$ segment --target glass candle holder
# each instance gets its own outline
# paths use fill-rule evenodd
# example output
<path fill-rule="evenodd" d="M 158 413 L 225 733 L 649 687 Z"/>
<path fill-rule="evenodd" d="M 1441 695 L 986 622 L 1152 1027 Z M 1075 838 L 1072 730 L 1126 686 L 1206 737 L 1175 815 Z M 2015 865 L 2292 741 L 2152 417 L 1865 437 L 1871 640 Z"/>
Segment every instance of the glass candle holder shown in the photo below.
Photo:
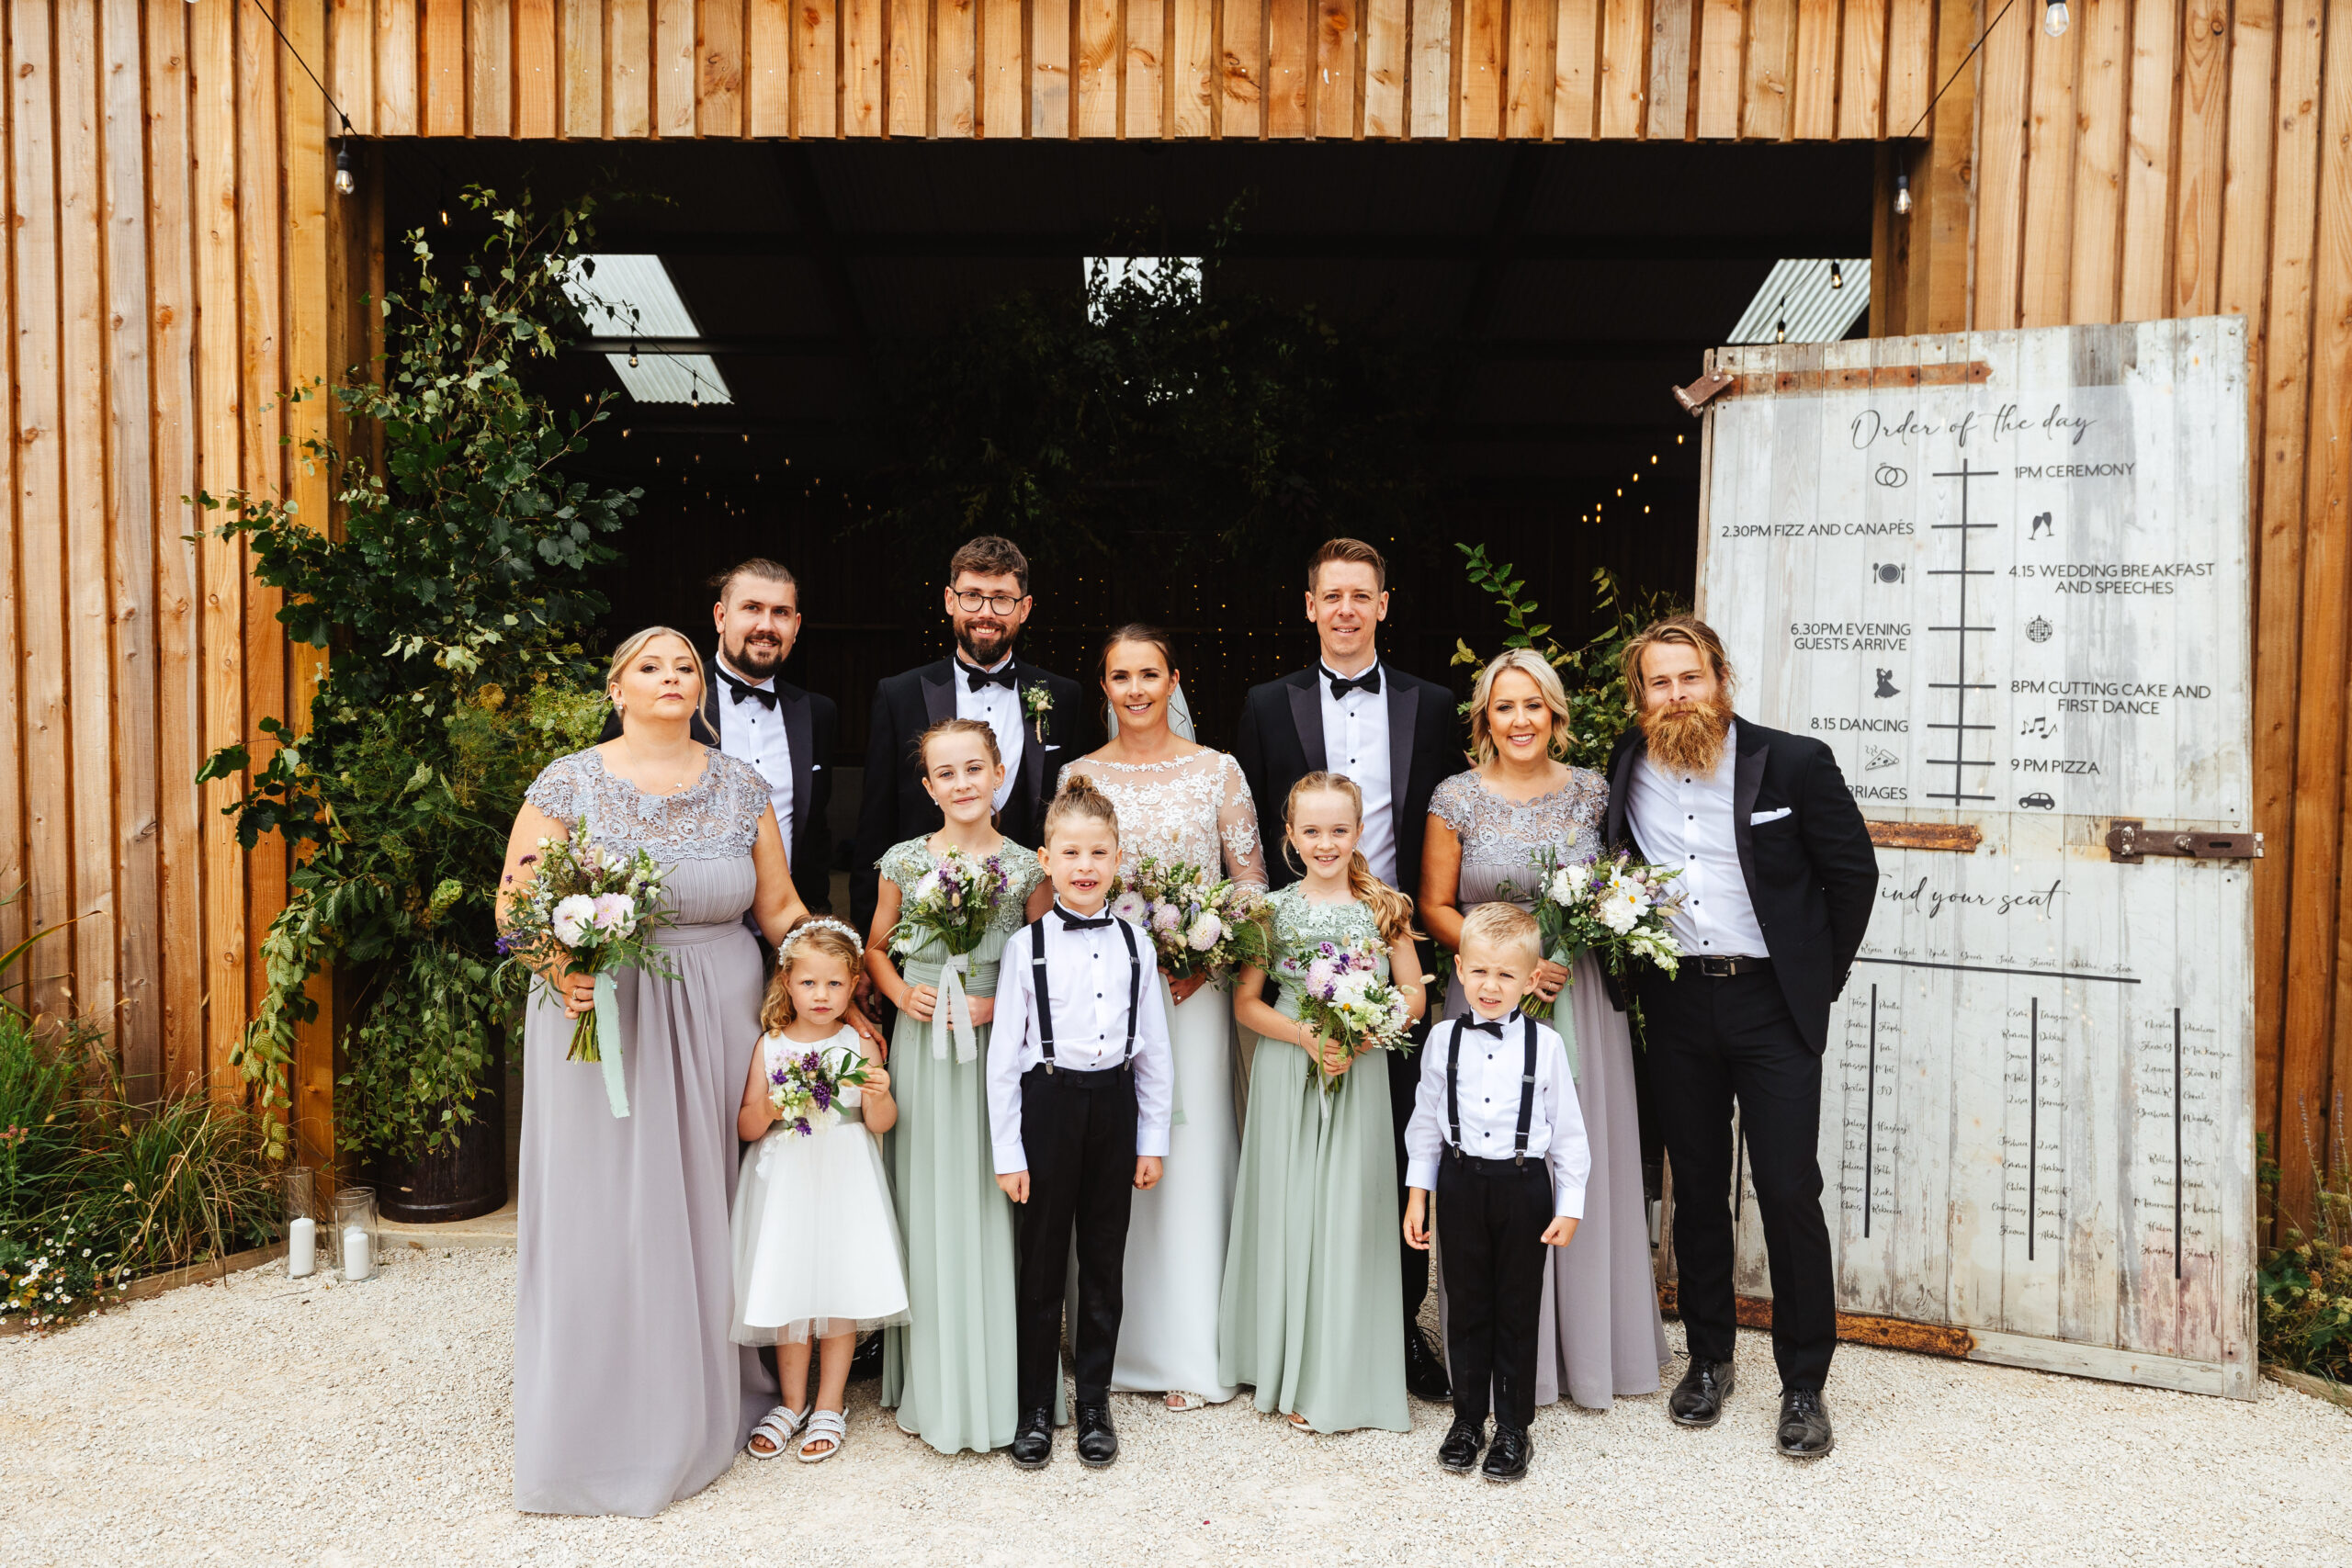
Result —
<path fill-rule="evenodd" d="M 375 1190 L 371 1187 L 352 1187 L 337 1190 L 334 1202 L 335 1256 L 343 1281 L 353 1282 L 373 1279 L 378 1274 L 379 1222 Z"/>
<path fill-rule="evenodd" d="M 317 1272 L 322 1259 L 320 1247 L 322 1227 L 313 1171 L 306 1168 L 288 1169 L 283 1180 L 288 1272 L 289 1278 L 307 1278 Z M 331 1265 L 334 1256 L 331 1246 L 323 1259 Z"/>

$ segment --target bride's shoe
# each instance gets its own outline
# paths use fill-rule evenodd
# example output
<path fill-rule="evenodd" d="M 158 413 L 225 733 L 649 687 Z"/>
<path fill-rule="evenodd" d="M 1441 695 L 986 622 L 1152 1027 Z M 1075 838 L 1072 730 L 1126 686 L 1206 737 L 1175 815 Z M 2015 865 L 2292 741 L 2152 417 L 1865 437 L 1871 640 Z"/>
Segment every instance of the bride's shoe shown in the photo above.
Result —
<path fill-rule="evenodd" d="M 1169 1391 L 1165 1396 L 1165 1405 L 1170 1412 L 1184 1412 L 1204 1407 L 1206 1402 L 1204 1396 L 1183 1391 Z"/>

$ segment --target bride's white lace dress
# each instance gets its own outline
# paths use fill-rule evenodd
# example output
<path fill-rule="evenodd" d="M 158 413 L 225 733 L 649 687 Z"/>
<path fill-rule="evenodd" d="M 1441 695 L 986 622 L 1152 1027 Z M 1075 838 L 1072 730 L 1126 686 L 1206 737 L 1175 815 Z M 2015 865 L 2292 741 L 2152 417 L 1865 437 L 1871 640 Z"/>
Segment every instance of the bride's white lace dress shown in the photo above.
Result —
<path fill-rule="evenodd" d="M 1205 986 L 1172 1011 L 1170 1033 L 1175 1066 L 1177 1118 L 1160 1185 L 1134 1196 L 1125 1267 L 1123 1315 L 1112 1388 L 1130 1392 L 1184 1391 L 1219 1403 L 1234 1396 L 1234 1387 L 1218 1382 L 1217 1316 L 1239 1155 L 1232 1079 L 1235 1034 L 1229 983 Z M 1262 886 L 1268 880 L 1254 810 L 1241 769 L 1229 754 L 1204 749 L 1160 764 L 1119 764 L 1091 756 L 1069 764 L 1067 773 L 1082 773 L 1110 797 L 1117 813 L 1123 869 L 1130 874 L 1144 856 L 1216 869 L 1237 880 Z"/>

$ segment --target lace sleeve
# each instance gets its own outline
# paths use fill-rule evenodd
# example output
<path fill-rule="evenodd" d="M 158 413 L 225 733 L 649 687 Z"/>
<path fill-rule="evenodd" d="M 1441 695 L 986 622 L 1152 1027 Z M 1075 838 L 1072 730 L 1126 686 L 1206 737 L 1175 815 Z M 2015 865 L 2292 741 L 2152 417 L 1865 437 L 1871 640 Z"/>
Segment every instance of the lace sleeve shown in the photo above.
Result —
<path fill-rule="evenodd" d="M 1596 771 L 1581 768 L 1571 768 L 1569 793 L 1573 818 L 1583 837 L 1590 840 L 1597 840 L 1604 824 L 1609 797 L 1609 786 L 1605 776 Z"/>
<path fill-rule="evenodd" d="M 1254 806 L 1239 764 L 1228 754 L 1220 753 L 1224 780 L 1223 799 L 1218 811 L 1218 831 L 1224 852 L 1227 874 L 1236 881 L 1263 886 L 1268 881 Z"/>
<path fill-rule="evenodd" d="M 930 860 L 923 838 L 906 840 L 893 846 L 876 863 L 878 871 L 904 892 L 930 871 Z"/>
<path fill-rule="evenodd" d="M 585 814 L 588 791 L 583 787 L 582 770 L 591 754 L 582 751 L 558 758 L 542 770 L 526 790 L 526 801 L 551 818 L 570 823 Z"/>
<path fill-rule="evenodd" d="M 1452 776 L 1442 782 L 1433 792 L 1429 807 L 1430 814 L 1436 817 L 1458 836 L 1467 833 L 1475 815 L 1476 777 L 1474 772 L 1464 772 Z"/>

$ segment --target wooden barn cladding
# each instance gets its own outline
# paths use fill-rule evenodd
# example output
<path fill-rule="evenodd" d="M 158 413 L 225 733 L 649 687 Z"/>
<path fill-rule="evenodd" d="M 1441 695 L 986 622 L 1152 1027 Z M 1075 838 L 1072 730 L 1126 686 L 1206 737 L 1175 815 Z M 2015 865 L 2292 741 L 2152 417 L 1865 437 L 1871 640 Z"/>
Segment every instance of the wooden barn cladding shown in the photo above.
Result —
<path fill-rule="evenodd" d="M 1930 0 L 333 0 L 331 84 L 360 135 L 621 138 L 865 136 L 964 138 L 1869 139 L 1911 132 L 1932 96 L 1934 1 Z"/>
<path fill-rule="evenodd" d="M 2309 1193 L 2305 1135 L 2326 1139 L 2352 1076 L 2352 968 L 2346 900 L 2352 480 L 2352 0 L 2079 0 L 2063 38 L 2041 32 L 2041 0 L 2018 0 L 1972 59 L 1994 5 L 1883 0 L 285 0 L 271 10 L 366 138 L 860 137 L 1884 140 L 1871 327 L 1881 335 L 2242 312 L 2255 340 L 2256 824 L 2269 839 L 2257 875 L 2258 1119 L 2278 1139 L 2290 1203 Z M 29 888 L 0 912 L 0 942 L 78 916 L 31 966 L 33 1001 L 109 1016 L 135 1082 L 241 1085 L 232 1061 L 286 871 L 274 842 L 246 857 L 217 808 L 232 791 L 187 785 L 202 756 L 299 702 L 315 666 L 288 646 L 236 544 L 189 543 L 197 490 L 282 489 L 324 524 L 327 483 L 282 442 L 322 429 L 324 407 L 278 396 L 366 356 L 352 312 L 381 237 L 366 231 L 379 204 L 331 196 L 330 112 L 252 0 L 3 0 L 9 217 L 0 292 L 13 435 L 0 449 L 6 598 L 0 609 L 0 694 L 11 754 L 0 772 L 0 889 Z M 327 1124 L 333 1057 L 317 1037 L 298 1056 L 297 1104 L 307 1139 Z M 1908 174 L 1915 211 L 1892 215 L 1895 175 Z"/>

